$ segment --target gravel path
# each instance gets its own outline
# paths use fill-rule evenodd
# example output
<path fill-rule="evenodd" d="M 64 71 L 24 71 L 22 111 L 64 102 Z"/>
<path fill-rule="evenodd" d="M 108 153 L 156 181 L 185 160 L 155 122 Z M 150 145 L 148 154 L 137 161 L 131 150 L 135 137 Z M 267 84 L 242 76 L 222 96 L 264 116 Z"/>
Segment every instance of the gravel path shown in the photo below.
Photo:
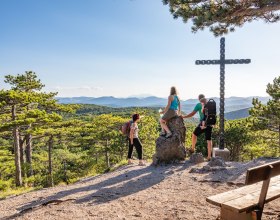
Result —
<path fill-rule="evenodd" d="M 13 197 L 0 201 L 0 219 L 6 220 L 13 219 L 37 220 L 74 219 L 167 219 L 188 219 L 192 220 L 215 219 L 219 216 L 219 208 L 206 202 L 205 197 L 236 188 L 244 184 L 245 171 L 249 168 L 268 162 L 268 160 L 258 160 L 247 163 L 228 163 L 229 167 L 224 170 L 207 173 L 189 173 L 192 168 L 201 169 L 206 163 L 195 165 L 187 161 L 183 163 L 165 166 L 145 166 L 147 167 L 132 165 L 122 167 L 113 172 L 81 180 L 80 182 L 67 186 L 62 186 L 36 191 Z M 265 211 L 263 219 L 280 219 L 280 200 L 278 199 L 265 206 Z"/>

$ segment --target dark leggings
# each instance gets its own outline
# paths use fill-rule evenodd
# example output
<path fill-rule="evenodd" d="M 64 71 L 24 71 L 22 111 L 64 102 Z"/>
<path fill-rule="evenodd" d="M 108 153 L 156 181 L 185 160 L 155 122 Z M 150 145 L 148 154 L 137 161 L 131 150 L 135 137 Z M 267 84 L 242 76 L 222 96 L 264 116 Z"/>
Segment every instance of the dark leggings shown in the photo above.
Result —
<path fill-rule="evenodd" d="M 138 138 L 134 138 L 133 141 L 133 145 L 131 143 L 129 138 L 129 146 L 128 155 L 128 159 L 131 159 L 133 150 L 133 146 L 136 146 L 135 147 L 138 155 L 138 159 L 141 160 L 142 160 L 142 145 L 139 139 Z"/>

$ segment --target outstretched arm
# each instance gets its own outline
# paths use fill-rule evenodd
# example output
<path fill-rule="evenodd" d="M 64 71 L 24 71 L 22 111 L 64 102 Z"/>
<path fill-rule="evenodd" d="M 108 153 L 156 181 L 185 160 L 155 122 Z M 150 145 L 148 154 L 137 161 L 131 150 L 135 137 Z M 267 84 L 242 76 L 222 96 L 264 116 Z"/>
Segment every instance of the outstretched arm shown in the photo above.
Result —
<path fill-rule="evenodd" d="M 192 111 L 192 112 L 186 115 L 181 116 L 184 118 L 188 118 L 193 117 L 196 113 L 196 111 Z"/>

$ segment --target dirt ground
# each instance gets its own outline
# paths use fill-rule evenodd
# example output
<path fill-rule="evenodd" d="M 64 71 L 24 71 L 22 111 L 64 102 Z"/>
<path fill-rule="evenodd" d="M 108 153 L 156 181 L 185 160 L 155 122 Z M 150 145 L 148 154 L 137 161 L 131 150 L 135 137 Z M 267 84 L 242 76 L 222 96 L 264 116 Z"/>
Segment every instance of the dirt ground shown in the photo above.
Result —
<path fill-rule="evenodd" d="M 8 198 L 4 200 L 0 201 L 0 219 L 50 220 L 73 219 L 164 219 L 188 219 L 192 220 L 215 219 L 219 216 L 219 208 L 206 202 L 206 197 L 242 186 L 244 182 L 245 173 L 248 168 L 268 162 L 267 160 L 258 160 L 247 163 L 238 163 L 230 162 L 225 170 L 206 173 L 195 173 L 189 171 L 194 168 L 198 169 L 202 168 L 206 163 L 196 165 L 192 164 L 188 161 L 171 165 L 165 165 L 156 167 L 152 166 L 139 166 L 135 164 L 122 167 L 113 172 L 97 176 L 84 179 L 74 184 L 66 186 L 62 186 L 35 191 L 25 194 Z M 263 219 L 269 219 L 280 220 L 280 199 L 273 201 L 265 206 Z"/>

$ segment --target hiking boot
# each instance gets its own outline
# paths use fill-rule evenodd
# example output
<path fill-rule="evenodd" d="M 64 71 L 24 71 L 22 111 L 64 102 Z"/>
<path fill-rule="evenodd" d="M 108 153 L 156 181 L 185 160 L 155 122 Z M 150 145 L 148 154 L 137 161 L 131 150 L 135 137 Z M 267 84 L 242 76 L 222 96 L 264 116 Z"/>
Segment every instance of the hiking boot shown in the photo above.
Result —
<path fill-rule="evenodd" d="M 172 133 L 170 132 L 168 133 L 167 133 L 165 137 L 168 138 L 172 136 Z"/>
<path fill-rule="evenodd" d="M 165 136 L 166 134 L 166 132 L 165 131 L 161 131 L 160 134 L 160 136 Z"/>

